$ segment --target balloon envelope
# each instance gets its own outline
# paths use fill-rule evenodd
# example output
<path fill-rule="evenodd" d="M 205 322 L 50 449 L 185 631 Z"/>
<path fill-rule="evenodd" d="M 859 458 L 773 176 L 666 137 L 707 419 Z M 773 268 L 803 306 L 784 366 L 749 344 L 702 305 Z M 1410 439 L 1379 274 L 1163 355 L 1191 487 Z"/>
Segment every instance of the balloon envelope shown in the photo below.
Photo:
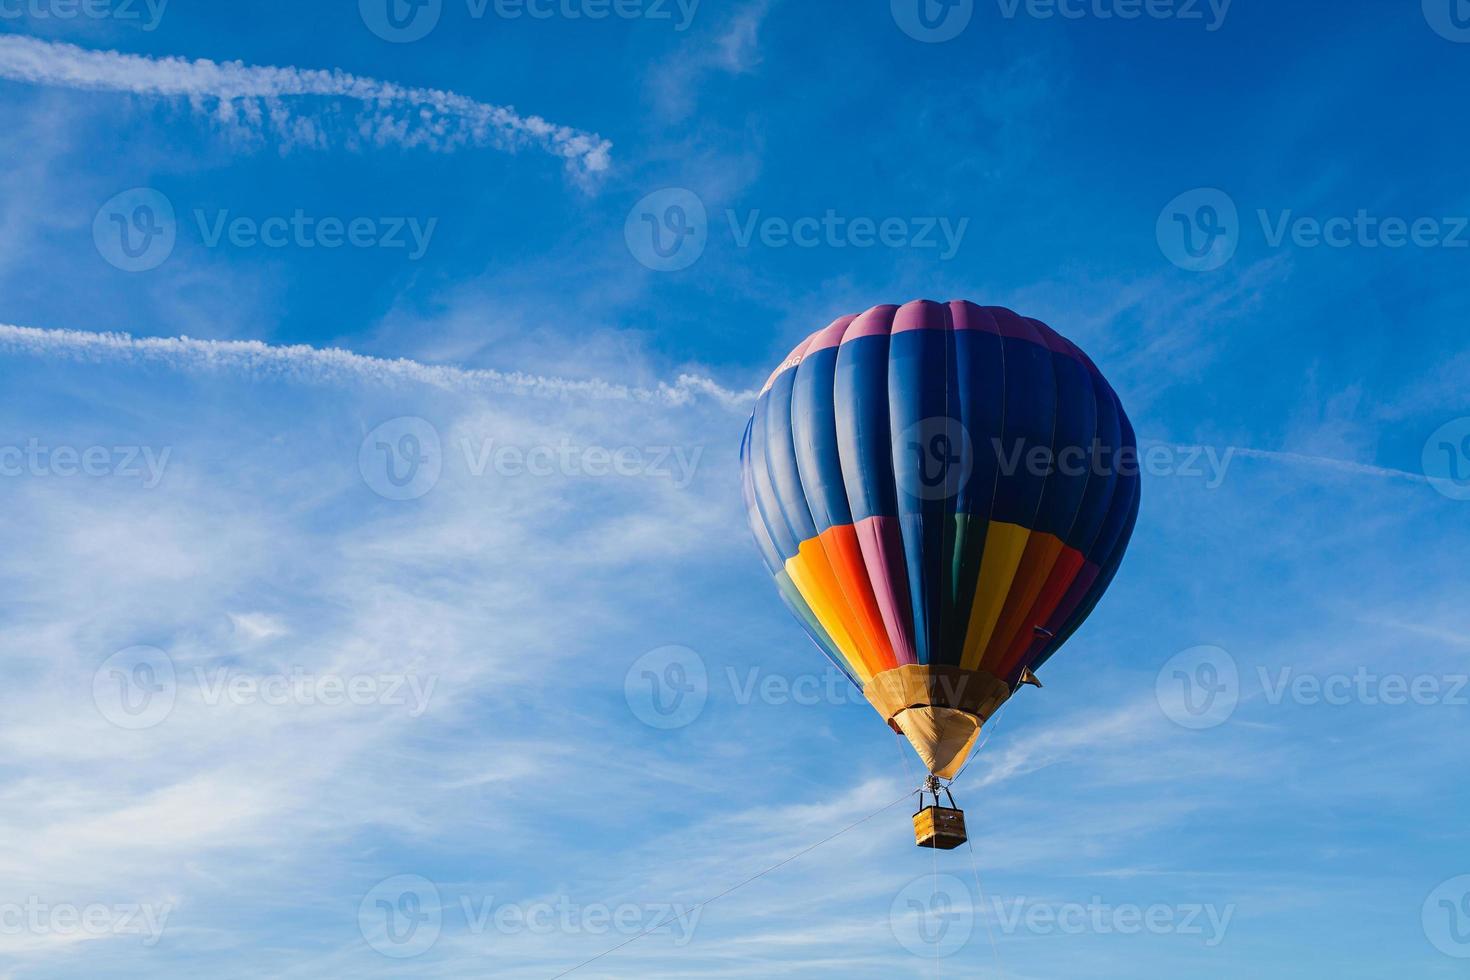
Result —
<path fill-rule="evenodd" d="M 1140 494 L 1135 436 L 1117 396 L 1086 354 L 1047 326 L 1003 308 L 920 301 L 844 317 L 808 337 L 777 367 L 757 399 L 740 451 L 750 529 L 785 602 L 822 651 L 865 693 L 891 727 L 907 735 L 932 771 L 951 777 L 967 756 L 985 719 L 1064 643 L 1089 615 L 1119 567 L 1137 517 Z"/>

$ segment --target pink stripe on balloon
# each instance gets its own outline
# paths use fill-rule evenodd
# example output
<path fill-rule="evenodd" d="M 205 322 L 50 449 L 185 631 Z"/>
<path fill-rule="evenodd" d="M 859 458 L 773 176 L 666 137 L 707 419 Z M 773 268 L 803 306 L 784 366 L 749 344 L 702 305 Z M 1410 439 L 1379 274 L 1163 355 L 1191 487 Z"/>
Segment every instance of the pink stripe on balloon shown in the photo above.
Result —
<path fill-rule="evenodd" d="M 842 342 L 847 343 L 865 336 L 885 335 L 890 333 L 894 317 L 900 307 L 890 305 L 874 307 L 857 316 L 844 333 Z"/>
<path fill-rule="evenodd" d="M 965 301 L 953 301 L 946 304 L 927 300 L 916 300 L 900 306 L 885 305 L 872 308 L 859 315 L 841 318 L 808 339 L 804 354 L 801 348 L 779 367 L 767 384 L 768 389 L 781 371 L 798 364 L 803 356 L 864 337 L 925 329 L 947 329 L 992 333 L 1011 339 L 1024 340 L 1079 361 L 1095 376 L 1102 377 L 1093 362 L 1078 348 L 1040 320 L 1020 316 L 1008 308 L 996 306 L 981 306 Z"/>
<path fill-rule="evenodd" d="M 867 572 L 898 666 L 917 663 L 912 623 L 912 611 L 901 529 L 896 517 L 873 516 L 855 525 Z"/>
<path fill-rule="evenodd" d="M 838 319 L 828 326 L 815 334 L 805 352 L 804 357 L 810 357 L 822 350 L 834 348 L 840 345 L 846 331 L 851 323 L 857 319 L 857 315 L 848 315 Z"/>
<path fill-rule="evenodd" d="M 951 318 L 956 331 L 969 331 L 982 332 L 999 335 L 1000 331 L 992 308 L 979 306 L 967 301 L 955 301 L 950 303 Z"/>
<path fill-rule="evenodd" d="M 900 307 L 894 318 L 892 330 L 894 334 L 914 330 L 941 330 L 950 328 L 949 312 L 947 307 L 943 304 L 927 300 L 916 300 Z"/>
<path fill-rule="evenodd" d="M 807 351 L 809 346 L 818 335 L 820 331 L 807 337 L 783 360 L 771 374 L 760 392 L 762 396 L 771 389 L 779 376 L 786 371 L 795 369 L 800 363 Z"/>

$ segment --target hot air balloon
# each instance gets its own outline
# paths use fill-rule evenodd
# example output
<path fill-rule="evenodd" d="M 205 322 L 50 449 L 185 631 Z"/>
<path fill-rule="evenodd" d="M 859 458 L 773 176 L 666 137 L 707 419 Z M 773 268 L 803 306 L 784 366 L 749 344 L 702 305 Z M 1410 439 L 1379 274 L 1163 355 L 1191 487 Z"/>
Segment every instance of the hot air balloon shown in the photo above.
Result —
<path fill-rule="evenodd" d="M 1086 354 L 1045 324 L 998 307 L 918 301 L 840 318 L 802 341 L 776 369 L 759 394 L 742 442 L 741 467 L 750 528 L 784 602 L 824 654 L 861 690 L 886 724 L 906 737 L 928 770 L 925 786 L 936 802 L 915 816 L 916 838 L 923 846 L 952 847 L 965 840 L 963 816 L 955 806 L 939 807 L 940 780 L 952 780 L 966 762 L 986 721 L 1024 684 L 1040 685 L 1034 674 L 1079 628 L 1114 578 L 1136 522 L 1140 493 L 1134 432 L 1116 394 Z"/>

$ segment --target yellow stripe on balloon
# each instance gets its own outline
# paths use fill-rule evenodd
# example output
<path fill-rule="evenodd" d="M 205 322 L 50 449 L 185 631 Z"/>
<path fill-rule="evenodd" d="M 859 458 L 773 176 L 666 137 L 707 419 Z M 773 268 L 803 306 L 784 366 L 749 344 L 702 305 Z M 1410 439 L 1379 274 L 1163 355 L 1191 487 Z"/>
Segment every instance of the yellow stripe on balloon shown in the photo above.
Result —
<path fill-rule="evenodd" d="M 1050 533 L 1033 533 L 1028 540 L 1024 555 L 1014 577 L 1004 602 L 1004 611 L 980 661 L 981 669 L 993 669 L 1004 656 L 1019 631 L 1028 630 L 1038 624 L 1025 622 L 1064 546 L 1060 539 Z"/>
<path fill-rule="evenodd" d="M 984 551 L 962 657 L 962 668 L 977 671 L 1002 612 L 1015 574 L 1025 550 L 1031 531 L 1017 525 L 991 521 L 988 528 Z"/>

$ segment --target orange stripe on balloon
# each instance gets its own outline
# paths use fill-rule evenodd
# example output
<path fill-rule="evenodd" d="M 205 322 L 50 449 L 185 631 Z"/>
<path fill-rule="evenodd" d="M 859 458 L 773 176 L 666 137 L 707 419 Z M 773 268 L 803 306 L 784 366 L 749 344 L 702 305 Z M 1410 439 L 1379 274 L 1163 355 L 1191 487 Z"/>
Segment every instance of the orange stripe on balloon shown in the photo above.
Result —
<path fill-rule="evenodd" d="M 1033 646 L 1044 645 L 1047 638 L 1036 634 L 1035 627 L 1040 626 L 1045 628 L 1085 562 L 1085 556 L 1076 549 L 1064 546 L 1057 556 L 1044 584 L 1032 603 L 1029 612 L 996 662 L 997 676 L 1009 677 L 1028 664 L 1025 658 Z"/>
<path fill-rule="evenodd" d="M 1046 620 L 1045 627 L 1054 633 L 1060 632 L 1071 618 L 1100 572 L 1099 566 L 1089 561 L 1085 561 L 1063 593 L 1062 597 Z M 1017 661 L 1018 665 L 1030 666 L 1055 640 L 1047 637 L 1037 637 Z"/>
<path fill-rule="evenodd" d="M 826 554 L 835 579 L 845 599 L 852 618 L 848 625 L 864 654 L 868 666 L 876 672 L 898 665 L 869 579 L 856 528 L 851 525 L 838 525 L 820 533 L 818 537 Z"/>
<path fill-rule="evenodd" d="M 860 618 L 854 615 L 820 538 L 813 538 L 799 544 L 799 554 L 788 561 L 788 569 L 803 595 L 825 625 L 833 624 L 842 633 L 842 638 L 834 637 L 856 672 L 869 676 L 876 672 L 882 661 L 869 636 L 864 635 Z"/>

